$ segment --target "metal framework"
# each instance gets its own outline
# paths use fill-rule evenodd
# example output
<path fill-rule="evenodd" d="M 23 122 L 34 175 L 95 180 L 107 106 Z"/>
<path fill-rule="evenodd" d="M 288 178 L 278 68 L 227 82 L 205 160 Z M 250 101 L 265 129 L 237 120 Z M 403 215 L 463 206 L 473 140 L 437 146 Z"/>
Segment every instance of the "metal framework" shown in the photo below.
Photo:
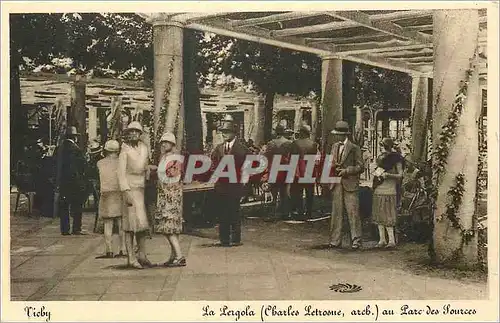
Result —
<path fill-rule="evenodd" d="M 426 74 L 432 77 L 433 54 L 432 31 L 433 33 L 432 10 L 388 10 L 384 11 L 334 11 L 284 12 L 236 12 L 214 13 L 177 13 L 141 14 L 153 24 L 177 23 L 187 28 L 273 45 L 289 49 L 313 53 L 325 58 L 329 57 L 342 59 L 412 74 Z M 479 41 L 483 67 L 481 78 L 486 79 L 486 9 L 480 9 L 480 36 Z"/>

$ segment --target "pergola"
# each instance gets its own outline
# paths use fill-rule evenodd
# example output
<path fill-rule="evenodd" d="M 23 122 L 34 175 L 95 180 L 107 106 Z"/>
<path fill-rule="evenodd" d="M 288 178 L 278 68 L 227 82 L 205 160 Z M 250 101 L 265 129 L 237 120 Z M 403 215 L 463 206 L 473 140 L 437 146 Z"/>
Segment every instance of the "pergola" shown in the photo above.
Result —
<path fill-rule="evenodd" d="M 407 73 L 413 77 L 412 101 L 414 154 L 417 159 L 424 157 L 424 143 L 427 132 L 426 123 L 428 104 L 429 79 L 445 71 L 436 65 L 445 60 L 459 73 L 467 68 L 465 61 L 472 56 L 466 49 L 462 54 L 450 55 L 459 43 L 476 51 L 478 76 L 478 86 L 486 86 L 486 28 L 487 22 L 486 9 L 468 9 L 464 10 L 447 10 L 317 11 L 299 12 L 295 11 L 194 13 L 172 13 L 142 14 L 153 26 L 153 35 L 155 58 L 155 109 L 158 114 L 164 102 L 163 97 L 167 79 L 171 78 L 169 107 L 182 106 L 182 65 L 183 29 L 187 28 L 316 54 L 322 58 L 322 131 L 324 143 L 335 122 L 343 118 L 342 105 L 342 61 L 350 61 Z M 170 116 L 166 122 L 168 128 L 174 129 L 175 116 Z M 183 110 L 179 109 L 178 117 L 182 118 Z"/>

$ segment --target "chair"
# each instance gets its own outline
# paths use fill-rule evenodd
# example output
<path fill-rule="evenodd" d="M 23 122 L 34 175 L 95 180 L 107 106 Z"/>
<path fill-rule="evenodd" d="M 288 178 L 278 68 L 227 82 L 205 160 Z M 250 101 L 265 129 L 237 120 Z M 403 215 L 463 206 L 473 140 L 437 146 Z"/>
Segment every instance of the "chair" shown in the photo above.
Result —
<path fill-rule="evenodd" d="M 17 189 L 16 203 L 14 213 L 16 215 L 19 205 L 21 195 L 24 195 L 28 200 L 28 211 L 30 215 L 32 213 L 34 200 L 35 190 L 34 183 L 33 174 L 29 173 L 22 173 L 19 171 L 21 164 L 20 161 L 16 168 L 16 172 L 14 176 L 15 181 L 15 185 Z"/>

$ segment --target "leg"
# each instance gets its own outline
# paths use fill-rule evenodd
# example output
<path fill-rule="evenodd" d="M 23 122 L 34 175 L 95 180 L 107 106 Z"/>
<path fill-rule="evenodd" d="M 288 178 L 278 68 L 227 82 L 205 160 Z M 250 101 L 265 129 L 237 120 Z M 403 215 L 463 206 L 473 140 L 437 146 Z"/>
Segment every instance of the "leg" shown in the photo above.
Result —
<path fill-rule="evenodd" d="M 180 235 L 174 234 L 170 234 L 166 236 L 170 244 L 172 251 L 173 257 L 170 257 L 174 259 L 178 259 L 182 258 L 182 253 L 178 236 Z"/>
<path fill-rule="evenodd" d="M 362 235 L 361 222 L 359 211 L 359 198 L 358 191 L 351 192 L 344 192 L 344 196 L 345 206 L 350 227 L 351 235 L 353 246 L 358 247 L 361 242 Z"/>
<path fill-rule="evenodd" d="M 386 243 L 385 227 L 384 226 L 379 224 L 378 227 L 379 237 L 379 241 L 377 245 L 377 247 L 379 247 L 385 245 Z"/>
<path fill-rule="evenodd" d="M 66 198 L 61 196 L 59 202 L 59 208 L 60 226 L 61 234 L 66 235 L 70 234 L 70 227 L 69 210 L 69 206 L 68 202 Z"/>
<path fill-rule="evenodd" d="M 136 268 L 142 268 L 142 266 L 138 263 L 133 247 L 134 233 L 132 232 L 125 232 L 125 240 L 128 257 L 128 264 Z"/>
<path fill-rule="evenodd" d="M 111 218 L 107 218 L 105 219 L 104 220 L 104 235 L 105 245 L 106 249 L 105 250 L 107 255 L 113 252 L 112 243 L 112 235 L 113 223 L 113 219 Z"/>
<path fill-rule="evenodd" d="M 127 250 L 125 242 L 125 232 L 123 231 L 122 222 L 122 218 L 120 217 L 121 218 L 116 218 L 118 228 L 119 236 L 119 242 L 120 250 L 119 248 L 120 254 L 125 254 L 126 249 Z"/>
<path fill-rule="evenodd" d="M 232 243 L 236 244 L 240 244 L 241 242 L 241 215 L 240 204 L 239 204 L 236 199 L 234 203 L 232 206 L 231 231 L 231 235 Z"/>
<path fill-rule="evenodd" d="M 386 227 L 386 228 L 388 235 L 389 241 L 387 245 L 387 247 L 393 247 L 397 244 L 395 242 L 394 227 Z"/>
<path fill-rule="evenodd" d="M 138 247 L 138 254 L 137 259 L 138 257 L 139 262 L 144 262 L 148 261 L 146 251 L 146 241 L 148 237 L 148 236 L 147 232 L 143 231 L 145 232 L 138 232 L 137 231 L 136 236 Z"/>
<path fill-rule="evenodd" d="M 341 184 L 335 184 L 332 193 L 332 208 L 330 224 L 330 243 L 332 246 L 339 247 L 341 246 L 342 238 L 343 214 L 343 189 Z"/>
<path fill-rule="evenodd" d="M 313 205 L 314 197 L 314 193 L 315 185 L 313 184 L 306 184 L 305 188 L 306 194 L 306 208 L 305 206 L 306 212 L 306 217 L 310 219 L 312 216 Z"/>
<path fill-rule="evenodd" d="M 77 233 L 75 234 L 81 233 L 82 229 L 82 212 L 83 202 L 79 201 L 72 201 L 71 204 L 71 214 L 73 217 L 73 228 L 72 230 L 73 234 Z"/>

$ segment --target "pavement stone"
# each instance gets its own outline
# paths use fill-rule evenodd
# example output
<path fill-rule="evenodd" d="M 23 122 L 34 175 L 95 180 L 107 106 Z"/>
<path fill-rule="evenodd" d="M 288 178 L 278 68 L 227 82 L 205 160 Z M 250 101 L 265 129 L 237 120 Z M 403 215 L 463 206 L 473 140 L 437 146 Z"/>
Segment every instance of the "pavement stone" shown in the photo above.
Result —
<path fill-rule="evenodd" d="M 126 269 L 126 258 L 106 259 L 96 259 L 104 250 L 103 236 L 94 234 L 86 236 L 60 236 L 58 220 L 29 218 L 13 220 L 16 236 L 11 239 L 11 300 L 73 301 L 213 301 L 236 300 L 321 300 L 388 299 L 483 299 L 488 297 L 487 283 L 474 283 L 414 274 L 377 259 L 377 251 L 358 252 L 317 250 L 312 248 L 318 241 L 315 224 L 304 227 L 304 234 L 297 235 L 296 230 L 289 224 L 265 224 L 256 220 L 247 221 L 243 229 L 245 245 L 233 248 L 214 247 L 215 229 L 207 230 L 204 235 L 181 235 L 181 248 L 187 259 L 187 266 L 182 268 L 170 268 L 158 267 L 141 270 Z M 166 238 L 156 234 L 148 243 L 148 258 L 154 263 L 163 263 L 170 254 Z M 330 290 L 329 286 L 341 283 L 356 284 L 363 288 L 357 293 L 338 293 Z M 84 215 L 84 228 L 92 228 L 94 217 L 91 213 Z M 264 241 L 270 236 L 274 237 L 275 245 L 265 245 Z"/>

